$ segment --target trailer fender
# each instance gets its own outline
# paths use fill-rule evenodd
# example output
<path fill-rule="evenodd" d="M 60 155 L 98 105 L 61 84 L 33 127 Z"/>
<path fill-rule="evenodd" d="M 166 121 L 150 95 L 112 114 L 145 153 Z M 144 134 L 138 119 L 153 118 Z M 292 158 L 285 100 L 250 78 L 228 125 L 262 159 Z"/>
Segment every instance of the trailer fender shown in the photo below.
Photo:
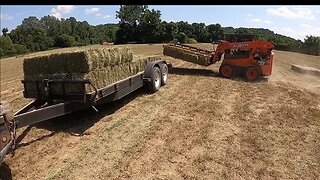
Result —
<path fill-rule="evenodd" d="M 157 61 L 148 62 L 148 63 L 144 72 L 143 79 L 145 81 L 150 82 L 151 80 L 152 72 L 154 67 L 159 67 L 157 68 L 161 69 L 161 65 L 164 63 L 166 64 L 168 63 L 164 60 L 155 60 Z"/>

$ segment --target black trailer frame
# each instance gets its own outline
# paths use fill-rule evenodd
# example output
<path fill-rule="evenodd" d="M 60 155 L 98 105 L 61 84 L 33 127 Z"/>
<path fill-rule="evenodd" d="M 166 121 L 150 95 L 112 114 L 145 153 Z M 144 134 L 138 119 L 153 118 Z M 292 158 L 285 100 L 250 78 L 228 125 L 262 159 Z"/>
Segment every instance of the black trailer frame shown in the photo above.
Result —
<path fill-rule="evenodd" d="M 0 118 L 0 135 L 10 132 L 11 135 L 10 140 L 0 151 L 0 165 L 3 161 L 5 156 L 11 149 L 14 150 L 16 143 L 16 129 L 22 128 L 30 125 L 74 112 L 86 109 L 98 105 L 118 100 L 136 90 L 153 82 L 154 76 L 153 78 L 154 69 L 158 67 L 161 71 L 161 75 L 167 75 L 168 71 L 168 66 L 166 61 L 162 60 L 156 60 L 158 61 L 149 62 L 146 67 L 145 71 L 141 72 L 100 89 L 98 89 L 88 80 L 63 80 L 59 79 L 53 80 L 46 79 L 41 81 L 28 81 L 22 80 L 25 90 L 23 93 L 25 98 L 36 98 L 35 100 L 28 104 L 16 113 L 15 113 L 12 121 L 6 121 L 6 117 L 1 115 Z M 88 84 L 94 88 L 94 92 L 90 93 L 85 93 L 85 90 L 78 93 L 68 94 L 65 90 L 65 84 L 80 84 L 84 89 L 86 84 Z M 49 87 L 53 84 L 60 84 L 64 90 L 63 93 L 52 93 Z M 37 92 L 26 91 L 26 84 L 29 83 L 35 84 Z M 7 122 L 1 125 L 1 120 Z"/>

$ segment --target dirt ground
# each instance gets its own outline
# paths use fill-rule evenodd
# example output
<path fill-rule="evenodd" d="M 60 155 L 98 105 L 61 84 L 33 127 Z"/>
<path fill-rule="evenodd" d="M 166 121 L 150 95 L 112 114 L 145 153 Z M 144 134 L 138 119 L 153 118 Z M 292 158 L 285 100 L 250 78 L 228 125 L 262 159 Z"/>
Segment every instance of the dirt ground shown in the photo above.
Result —
<path fill-rule="evenodd" d="M 154 94 L 148 94 L 143 88 L 116 102 L 97 107 L 100 112 L 97 113 L 91 109 L 34 125 L 19 145 L 14 156 L 7 156 L 1 168 L 1 174 L 4 179 L 144 179 L 320 179 L 320 77 L 299 74 L 290 69 L 291 63 L 320 68 L 320 57 L 281 51 L 275 51 L 275 62 L 272 76 L 253 83 L 245 82 L 242 78 L 230 79 L 220 78 L 217 74 L 220 63 L 206 67 L 167 57 L 163 57 L 174 66 L 170 70 L 168 84 Z M 29 101 L 22 96 L 23 87 L 21 86 L 23 57 L 0 59 L 1 67 L 1 98 L 11 103 L 15 112 Z M 162 45 L 130 45 L 135 54 L 162 54 Z M 197 44 L 198 47 L 212 49 L 212 44 Z M 78 137 L 74 134 L 84 134 Z M 45 53 L 61 50 L 53 50 Z"/>

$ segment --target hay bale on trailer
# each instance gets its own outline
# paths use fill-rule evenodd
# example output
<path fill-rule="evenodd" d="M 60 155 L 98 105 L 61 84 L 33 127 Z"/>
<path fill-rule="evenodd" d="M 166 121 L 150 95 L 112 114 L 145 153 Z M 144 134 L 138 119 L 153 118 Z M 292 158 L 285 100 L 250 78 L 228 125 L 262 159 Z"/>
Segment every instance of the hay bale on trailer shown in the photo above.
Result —
<path fill-rule="evenodd" d="M 138 73 L 144 70 L 148 62 L 153 61 L 160 58 L 157 56 L 147 57 L 133 56 L 132 50 L 124 47 L 125 48 L 100 48 L 72 51 L 63 53 L 51 54 L 51 55 L 26 58 L 23 63 L 24 77 L 25 80 L 61 79 L 69 80 L 78 79 L 76 80 L 89 79 L 97 88 L 101 88 Z M 77 84 L 69 84 L 65 86 L 66 88 L 66 93 L 75 93 L 81 91 L 82 86 Z M 60 84 L 52 84 L 51 89 L 53 93 L 63 93 L 63 86 Z M 36 91 L 36 86 L 33 84 L 28 84 L 26 89 L 32 91 Z M 92 87 L 88 86 L 86 88 L 86 92 L 90 92 L 93 91 Z"/>

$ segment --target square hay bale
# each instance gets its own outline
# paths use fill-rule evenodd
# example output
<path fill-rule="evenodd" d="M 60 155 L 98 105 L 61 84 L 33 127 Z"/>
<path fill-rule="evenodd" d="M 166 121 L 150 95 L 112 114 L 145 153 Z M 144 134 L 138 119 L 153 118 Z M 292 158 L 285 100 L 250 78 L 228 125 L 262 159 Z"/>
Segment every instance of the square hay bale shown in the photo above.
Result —
<path fill-rule="evenodd" d="M 121 80 L 138 73 L 144 71 L 148 62 L 160 59 L 160 56 L 152 56 L 148 57 L 138 56 L 133 57 L 132 50 L 125 48 L 116 48 L 112 49 L 90 49 L 89 50 L 72 52 L 57 54 L 53 54 L 48 56 L 34 57 L 24 61 L 24 79 L 27 80 L 59 79 L 64 79 L 68 80 L 73 79 L 88 79 L 99 89 Z M 67 94 L 78 93 L 83 91 L 83 86 L 76 84 L 65 84 L 65 90 Z M 51 92 L 61 94 L 64 92 L 62 84 L 51 84 Z M 31 83 L 26 85 L 26 91 L 35 92 L 37 91 L 36 85 Z M 88 93 L 94 90 L 91 86 L 87 85 L 84 90 Z M 40 66 L 46 66 L 45 70 L 41 69 Z"/>
<path fill-rule="evenodd" d="M 86 49 L 61 53 L 54 54 L 42 56 L 33 57 L 24 59 L 23 66 L 24 75 L 41 74 L 67 73 L 87 73 L 93 70 L 113 65 L 118 65 L 127 62 L 131 62 L 133 59 L 133 55 L 132 50 L 124 47 L 125 48 L 104 48 Z"/>
<path fill-rule="evenodd" d="M 163 48 L 163 54 L 167 56 L 169 56 L 187 61 L 193 63 L 206 66 L 210 65 L 210 60 L 211 56 L 209 55 L 202 54 L 198 52 L 195 52 L 184 49 L 177 47 L 166 45 L 164 45 Z"/>

